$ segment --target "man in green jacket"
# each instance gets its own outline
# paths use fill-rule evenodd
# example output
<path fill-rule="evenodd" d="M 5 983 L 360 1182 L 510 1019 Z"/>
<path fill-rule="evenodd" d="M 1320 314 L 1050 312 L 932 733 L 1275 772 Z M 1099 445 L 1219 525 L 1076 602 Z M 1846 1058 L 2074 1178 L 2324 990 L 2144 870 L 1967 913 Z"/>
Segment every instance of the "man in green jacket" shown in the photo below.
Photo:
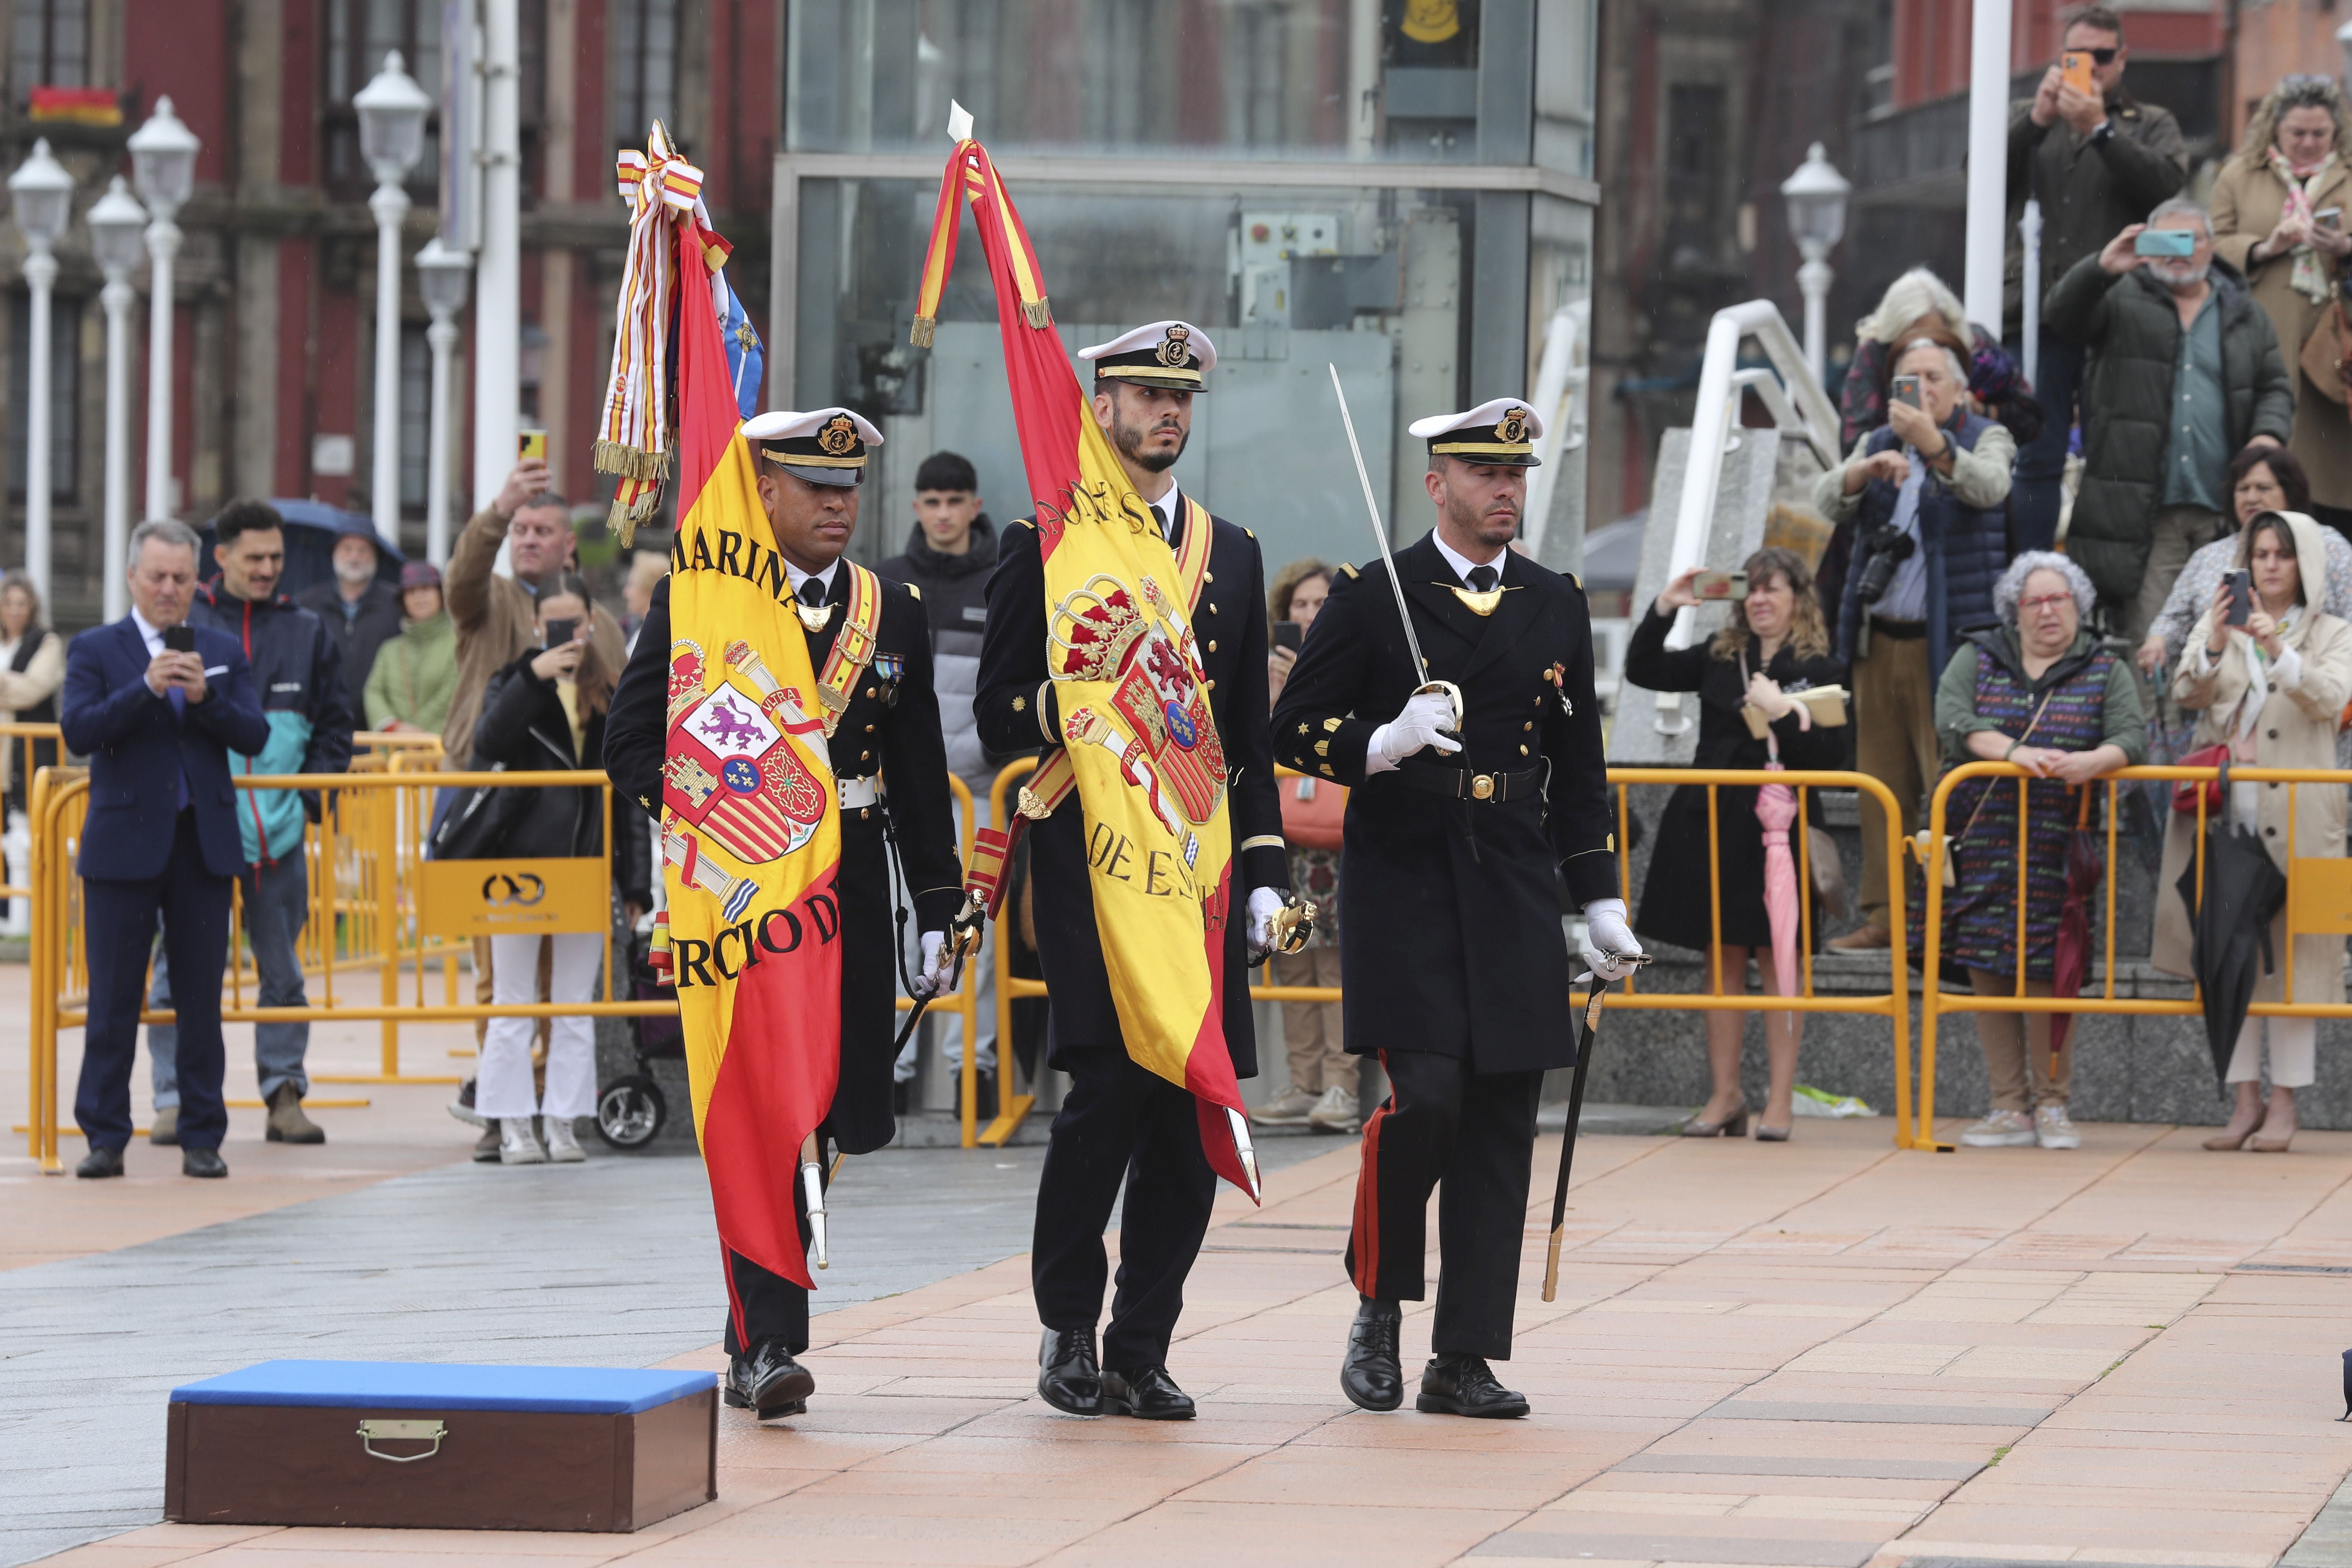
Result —
<path fill-rule="evenodd" d="M 2044 320 L 2053 331 L 2087 351 L 2091 364 L 2082 396 L 2084 466 L 2069 530 L 2066 552 L 2091 576 L 2112 627 L 2136 644 L 2142 640 L 2191 552 L 2217 536 L 2226 512 L 2228 461 L 2244 447 L 2283 445 L 2293 425 L 2294 390 L 2273 329 L 2238 273 L 2213 258 L 2210 218 L 2197 204 L 2179 197 L 2159 205 L 2146 225 L 2128 224 L 2096 255 L 2075 264 L 2050 292 Z M 2143 232 L 2187 237 L 2188 256 L 2142 255 L 2137 247 Z"/>

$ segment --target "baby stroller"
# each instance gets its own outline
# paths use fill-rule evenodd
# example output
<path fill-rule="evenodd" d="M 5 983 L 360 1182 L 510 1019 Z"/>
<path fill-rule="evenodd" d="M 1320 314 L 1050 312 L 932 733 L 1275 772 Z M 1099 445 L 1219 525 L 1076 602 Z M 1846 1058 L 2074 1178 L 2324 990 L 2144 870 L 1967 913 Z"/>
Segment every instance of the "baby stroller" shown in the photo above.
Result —
<path fill-rule="evenodd" d="M 630 1018 L 636 1070 L 603 1086 L 596 1106 L 597 1131 L 604 1142 L 614 1149 L 634 1150 L 646 1146 L 658 1136 L 667 1115 L 666 1098 L 653 1077 L 650 1064 L 656 1059 L 683 1059 L 683 1026 L 677 1016 L 651 1016 Z M 675 989 L 660 984 L 650 962 L 650 933 L 632 933 L 628 948 L 629 996 L 639 1001 L 675 999 Z"/>

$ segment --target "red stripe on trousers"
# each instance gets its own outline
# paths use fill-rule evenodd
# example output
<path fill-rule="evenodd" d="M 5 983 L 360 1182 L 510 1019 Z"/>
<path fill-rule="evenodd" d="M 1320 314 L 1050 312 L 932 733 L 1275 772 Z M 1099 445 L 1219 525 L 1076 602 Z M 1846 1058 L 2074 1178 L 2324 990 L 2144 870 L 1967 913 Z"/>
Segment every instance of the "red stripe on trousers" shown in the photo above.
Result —
<path fill-rule="evenodd" d="M 1381 1125 L 1393 1104 L 1393 1085 L 1390 1098 L 1368 1119 L 1362 1132 L 1362 1159 L 1356 1205 L 1355 1226 L 1358 1290 L 1365 1297 L 1379 1298 L 1379 1148 Z M 1385 1074 L 1387 1067 L 1384 1051 L 1379 1057 Z"/>

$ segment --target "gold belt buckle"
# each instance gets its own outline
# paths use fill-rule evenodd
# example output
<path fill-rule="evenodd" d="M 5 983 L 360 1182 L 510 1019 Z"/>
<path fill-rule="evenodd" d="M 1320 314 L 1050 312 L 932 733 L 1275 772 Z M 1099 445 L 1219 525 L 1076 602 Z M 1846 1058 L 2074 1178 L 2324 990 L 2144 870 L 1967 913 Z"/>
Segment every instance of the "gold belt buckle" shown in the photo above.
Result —
<path fill-rule="evenodd" d="M 1486 773 L 1473 775 L 1470 791 L 1472 798 L 1481 801 L 1491 799 L 1496 793 L 1496 782 L 1494 775 Z"/>

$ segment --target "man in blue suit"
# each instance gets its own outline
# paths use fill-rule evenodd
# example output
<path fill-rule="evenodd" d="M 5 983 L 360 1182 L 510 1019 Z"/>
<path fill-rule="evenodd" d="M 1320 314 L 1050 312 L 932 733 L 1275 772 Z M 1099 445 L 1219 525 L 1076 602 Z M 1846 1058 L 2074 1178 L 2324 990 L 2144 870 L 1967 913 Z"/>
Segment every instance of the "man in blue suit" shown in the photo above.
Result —
<path fill-rule="evenodd" d="M 78 636 L 68 648 L 60 722 L 68 748 L 90 759 L 90 804 L 80 843 L 89 989 L 88 1025 L 75 1114 L 90 1149 L 76 1173 L 86 1178 L 120 1175 L 132 1128 L 128 1090 L 148 961 L 160 912 L 175 990 L 184 1174 L 225 1177 L 219 1147 L 226 1130 L 219 998 L 227 942 L 231 882 L 245 865 L 227 752 L 258 753 L 270 731 L 237 638 L 212 628 L 183 626 L 196 584 L 198 537 L 182 522 L 155 519 L 140 524 L 131 537 L 128 573 L 132 615 Z"/>

